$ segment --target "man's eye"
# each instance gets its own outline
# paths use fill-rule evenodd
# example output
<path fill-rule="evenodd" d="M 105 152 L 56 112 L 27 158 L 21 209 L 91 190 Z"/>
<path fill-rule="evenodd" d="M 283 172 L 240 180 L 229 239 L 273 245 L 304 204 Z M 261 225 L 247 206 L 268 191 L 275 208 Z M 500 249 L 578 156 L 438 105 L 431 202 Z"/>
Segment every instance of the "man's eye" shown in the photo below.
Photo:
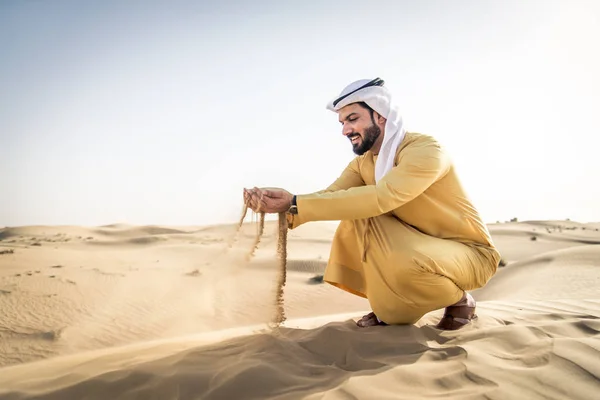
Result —
<path fill-rule="evenodd" d="M 348 120 L 351 122 L 353 122 L 357 120 L 357 118 L 353 118 Z"/>

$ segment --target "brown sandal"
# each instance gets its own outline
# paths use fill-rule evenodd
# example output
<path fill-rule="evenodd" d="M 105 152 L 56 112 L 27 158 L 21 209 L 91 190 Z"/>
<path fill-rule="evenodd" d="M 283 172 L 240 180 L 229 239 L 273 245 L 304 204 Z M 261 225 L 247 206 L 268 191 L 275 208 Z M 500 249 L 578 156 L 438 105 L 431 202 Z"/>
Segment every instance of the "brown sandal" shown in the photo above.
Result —
<path fill-rule="evenodd" d="M 442 330 L 457 330 L 463 327 L 468 324 L 473 320 L 478 318 L 475 313 L 476 307 L 472 306 L 464 305 L 459 306 L 450 306 L 445 309 L 445 313 L 441 320 L 435 327 Z"/>
<path fill-rule="evenodd" d="M 389 325 L 384 322 L 379 320 L 373 311 L 370 313 L 364 316 L 356 322 L 357 326 L 362 327 L 377 326 L 379 325 L 384 326 Z"/>

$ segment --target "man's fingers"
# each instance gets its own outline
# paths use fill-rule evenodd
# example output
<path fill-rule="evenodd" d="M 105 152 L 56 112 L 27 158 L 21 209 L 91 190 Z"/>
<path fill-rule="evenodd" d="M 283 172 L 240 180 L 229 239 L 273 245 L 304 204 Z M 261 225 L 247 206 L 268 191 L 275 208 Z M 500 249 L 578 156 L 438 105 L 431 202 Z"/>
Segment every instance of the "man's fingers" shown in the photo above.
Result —
<path fill-rule="evenodd" d="M 255 212 L 265 211 L 266 207 L 267 209 L 267 204 L 261 195 L 261 194 L 253 190 L 250 194 L 249 194 L 247 203 L 249 207 L 250 208 Z"/>
<path fill-rule="evenodd" d="M 259 210 L 265 212 L 270 212 L 267 202 L 263 199 L 260 199 L 259 202 Z"/>
<path fill-rule="evenodd" d="M 244 187 L 244 199 L 246 203 L 252 203 L 256 204 L 257 200 L 262 196 L 254 189 L 245 189 Z"/>
<path fill-rule="evenodd" d="M 282 208 L 281 204 L 281 199 L 284 199 L 286 192 L 281 190 L 265 189 L 261 189 L 257 187 L 250 189 L 244 188 L 244 199 L 247 206 L 255 212 L 261 212 L 270 213 L 277 212 Z"/>
<path fill-rule="evenodd" d="M 260 189 L 256 188 L 254 188 L 250 190 L 250 194 L 253 196 L 256 196 L 260 198 L 261 194 L 261 193 Z"/>
<path fill-rule="evenodd" d="M 257 198 L 257 208 L 256 212 L 264 211 L 265 203 L 264 205 L 263 197 L 263 193 L 257 188 L 255 188 L 255 194 Z"/>

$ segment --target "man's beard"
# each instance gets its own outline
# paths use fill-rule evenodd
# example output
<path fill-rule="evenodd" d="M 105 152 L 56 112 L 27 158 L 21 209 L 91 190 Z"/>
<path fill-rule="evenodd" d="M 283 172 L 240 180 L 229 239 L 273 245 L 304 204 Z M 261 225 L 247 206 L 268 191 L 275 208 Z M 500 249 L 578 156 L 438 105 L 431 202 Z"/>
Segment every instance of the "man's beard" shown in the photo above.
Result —
<path fill-rule="evenodd" d="M 358 155 L 362 155 L 366 152 L 371 149 L 381 133 L 381 129 L 375 124 L 372 124 L 370 127 L 366 128 L 359 144 L 353 144 L 353 152 Z M 349 139 L 359 134 L 348 135 Z"/>

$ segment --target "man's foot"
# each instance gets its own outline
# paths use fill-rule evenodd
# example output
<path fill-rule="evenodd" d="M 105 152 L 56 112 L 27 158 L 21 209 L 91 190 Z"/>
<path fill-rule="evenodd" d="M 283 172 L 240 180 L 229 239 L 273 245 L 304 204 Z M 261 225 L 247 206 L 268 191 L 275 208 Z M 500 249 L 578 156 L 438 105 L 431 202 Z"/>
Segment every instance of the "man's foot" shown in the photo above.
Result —
<path fill-rule="evenodd" d="M 452 306 L 446 307 L 444 315 L 440 321 L 435 327 L 442 330 L 457 330 L 468 324 L 478 316 L 475 313 L 476 303 L 473 297 L 469 294 L 465 292 L 465 294 L 461 300 Z"/>
<path fill-rule="evenodd" d="M 359 320 L 355 323 L 360 327 L 365 327 L 381 325 L 388 325 L 384 322 L 379 320 L 376 315 L 372 312 L 364 316 Z"/>

